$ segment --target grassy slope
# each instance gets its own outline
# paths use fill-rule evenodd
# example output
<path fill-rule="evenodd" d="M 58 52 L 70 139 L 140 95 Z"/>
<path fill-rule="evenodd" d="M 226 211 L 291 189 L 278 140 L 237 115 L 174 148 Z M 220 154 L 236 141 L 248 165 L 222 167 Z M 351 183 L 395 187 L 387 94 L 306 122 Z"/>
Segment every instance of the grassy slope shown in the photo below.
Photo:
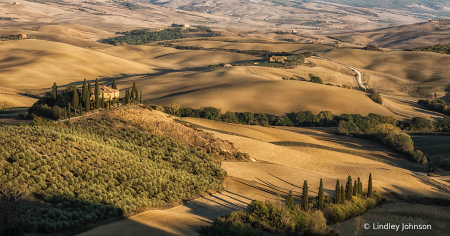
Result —
<path fill-rule="evenodd" d="M 224 63 L 228 63 L 258 59 L 258 57 L 249 55 L 226 52 L 217 52 L 182 50 L 178 50 L 173 48 L 149 46 L 123 46 L 119 47 L 112 47 L 98 50 L 102 52 L 146 64 L 160 68 L 169 69 L 184 69 L 200 67 L 206 67 L 212 64 Z"/>
<path fill-rule="evenodd" d="M 237 43 L 217 41 L 191 41 L 189 42 L 185 42 L 175 43 L 175 45 L 200 47 L 209 48 L 237 49 L 242 50 L 267 50 L 273 52 L 288 52 L 299 53 L 319 51 L 326 50 L 334 47 L 326 45 L 308 44 L 284 43 L 279 43 L 275 44 L 271 43 Z"/>
<path fill-rule="evenodd" d="M 342 41 L 354 44 L 358 44 L 365 45 L 369 43 L 376 43 L 376 44 L 386 48 L 400 49 L 404 49 L 437 44 L 446 42 L 450 39 L 449 34 L 445 31 L 449 29 L 448 25 L 441 26 L 437 23 L 425 22 L 426 23 L 413 24 L 374 30 L 357 32 L 338 34 L 332 36 L 335 37 Z"/>
<path fill-rule="evenodd" d="M 204 73 L 176 73 L 140 79 L 138 84 L 144 92 L 142 96 L 155 104 L 167 105 L 174 102 L 181 104 L 183 107 L 188 106 L 195 108 L 203 106 L 212 106 L 220 108 L 224 111 L 242 111 L 262 112 L 277 115 L 281 115 L 287 112 L 305 110 L 310 110 L 317 113 L 323 110 L 331 110 L 334 114 L 349 113 L 367 114 L 371 112 L 387 115 L 393 114 L 386 109 L 370 100 L 364 93 L 358 91 L 299 81 L 287 81 L 281 80 L 282 76 L 290 77 L 295 76 L 294 71 L 255 67 L 232 67 L 230 68 L 222 68 Z M 132 81 L 127 82 L 130 86 Z"/>
<path fill-rule="evenodd" d="M 450 189 L 446 183 L 438 179 L 430 179 L 423 174 L 408 170 L 414 168 L 414 164 L 408 166 L 405 162 L 403 168 L 391 166 L 393 164 L 387 164 L 354 154 L 349 154 L 336 151 L 324 150 L 320 148 L 302 147 L 297 147 L 293 148 L 280 146 L 268 143 L 273 141 L 282 140 L 299 141 L 314 144 L 320 143 L 326 146 L 329 142 L 315 140 L 307 135 L 295 133 L 269 128 L 251 126 L 247 127 L 239 125 L 229 124 L 198 119 L 189 118 L 188 121 L 215 130 L 220 130 L 212 133 L 217 137 L 231 141 L 242 150 L 248 153 L 255 159 L 284 166 L 293 167 L 303 171 L 312 172 L 316 174 L 333 178 L 344 178 L 348 175 L 359 176 L 365 181 L 369 173 L 372 173 L 376 180 L 374 184 L 376 188 L 383 191 L 390 190 L 406 193 L 412 193 L 420 195 L 437 196 L 449 196 L 446 194 L 442 194 L 434 190 L 434 187 L 443 188 L 448 193 Z M 403 164 L 396 161 L 397 157 L 393 156 L 391 157 L 387 156 L 387 160 L 401 165 Z M 220 133 L 221 130 L 245 136 L 246 137 Z M 354 145 L 358 145 L 358 139 L 354 139 Z M 270 134 L 270 136 L 261 136 L 261 132 L 265 134 Z M 233 172 L 227 170 L 229 174 L 233 176 Z M 360 144 L 364 148 L 364 141 Z M 297 185 L 301 186 L 300 179 Z"/>
<path fill-rule="evenodd" d="M 363 78 L 370 87 L 392 94 L 404 95 L 416 93 L 418 84 L 421 88 L 420 93 L 432 95 L 435 91 L 440 98 L 445 95 L 444 90 L 450 82 L 450 78 L 446 70 L 450 65 L 450 56 L 446 55 L 429 52 L 414 52 L 400 51 L 386 52 L 366 51 L 358 49 L 340 49 L 322 54 L 324 56 L 345 64 L 353 66 L 360 69 L 366 74 Z"/>

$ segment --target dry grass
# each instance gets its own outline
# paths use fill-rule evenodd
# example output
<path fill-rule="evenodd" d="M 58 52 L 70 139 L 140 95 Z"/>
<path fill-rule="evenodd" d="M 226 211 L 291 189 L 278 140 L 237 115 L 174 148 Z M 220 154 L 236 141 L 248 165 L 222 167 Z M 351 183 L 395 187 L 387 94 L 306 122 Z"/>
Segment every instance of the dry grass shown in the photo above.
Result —
<path fill-rule="evenodd" d="M 148 73 L 154 72 L 150 66 L 116 57 L 110 56 L 106 54 L 61 43 L 30 39 L 26 40 L 0 42 L 0 72 L 3 78 L 0 82 L 0 86 L 19 89 L 35 89 L 50 88 L 55 81 L 59 85 L 67 85 L 75 82 L 79 82 L 86 78 L 91 80 L 97 77 L 118 75 L 123 74 Z"/>
<path fill-rule="evenodd" d="M 275 44 L 271 43 L 236 43 L 232 42 L 210 41 L 192 41 L 186 42 L 175 43 L 175 45 L 196 47 L 213 48 L 233 49 L 246 50 L 265 50 L 273 52 L 288 52 L 299 53 L 310 52 L 321 51 L 333 48 L 333 46 L 324 45 L 318 44 L 309 44 L 287 43 L 279 43 Z"/>
<path fill-rule="evenodd" d="M 0 109 L 15 107 L 29 107 L 37 101 L 37 99 L 27 96 L 24 95 L 24 92 L 18 90 L 7 88 L 2 88 L 2 90 L 0 93 Z"/>
<path fill-rule="evenodd" d="M 370 78 L 369 87 L 376 88 L 384 92 L 396 94 L 430 96 L 436 92 L 441 94 L 450 82 L 450 77 L 446 69 L 450 66 L 450 56 L 431 52 L 414 52 L 398 51 L 386 52 L 368 51 L 357 49 L 341 49 L 323 53 L 323 56 L 327 57 L 342 63 L 362 69 Z M 368 79 L 362 78 L 366 81 Z M 418 85 L 420 88 L 418 92 Z"/>
<path fill-rule="evenodd" d="M 165 69 L 184 69 L 202 67 L 207 67 L 212 64 L 228 63 L 260 59 L 258 57 L 249 55 L 226 52 L 215 52 L 191 50 L 178 50 L 173 48 L 158 46 L 123 46 L 119 47 L 112 47 L 103 49 L 99 49 L 99 51 L 112 55 L 134 61 Z"/>
<path fill-rule="evenodd" d="M 211 121 L 204 122 L 204 119 L 189 119 L 189 121 L 204 127 L 208 125 L 215 130 L 221 130 L 221 127 L 227 126 L 239 126 L 235 129 L 240 131 L 235 133 L 241 135 L 242 132 L 247 132 L 246 137 L 212 131 L 216 137 L 230 141 L 238 148 L 245 152 L 249 153 L 254 159 L 279 165 L 293 167 L 303 171 L 313 172 L 323 176 L 328 176 L 332 178 L 344 178 L 349 175 L 362 177 L 364 182 L 370 172 L 374 177 L 376 188 L 382 191 L 388 190 L 421 195 L 436 196 L 446 196 L 434 189 L 438 188 L 449 193 L 450 189 L 446 182 L 436 179 L 429 179 L 422 173 L 418 173 L 402 168 L 396 167 L 376 161 L 355 155 L 340 152 L 307 147 L 285 147 L 275 145 L 261 139 L 255 139 L 251 137 L 260 137 L 259 133 L 265 131 L 272 136 L 278 137 L 286 135 L 291 132 L 270 128 L 259 127 L 257 131 L 252 135 L 247 134 L 252 131 L 241 131 L 243 129 L 238 125 L 221 123 L 216 126 L 212 127 Z M 233 128 L 228 128 L 224 131 L 231 132 Z M 294 136 L 293 140 L 300 136 Z M 396 161 L 394 157 L 391 161 Z M 268 140 L 276 140 L 272 138 Z"/>
<path fill-rule="evenodd" d="M 366 31 L 347 33 L 332 36 L 348 43 L 365 45 L 369 43 L 375 43 L 382 46 L 382 47 L 400 49 L 412 48 L 429 45 L 433 45 L 445 42 L 447 42 L 450 38 L 446 31 L 450 28 L 448 25 L 440 25 L 436 23 L 427 22 L 423 23 L 408 25 L 404 25 L 396 27 Z"/>
<path fill-rule="evenodd" d="M 175 102 L 184 107 L 198 108 L 202 106 L 211 106 L 220 108 L 224 111 L 251 111 L 257 113 L 262 112 L 268 114 L 279 115 L 293 111 L 310 110 L 315 113 L 325 110 L 329 110 L 335 114 L 350 113 L 357 113 L 365 115 L 371 112 L 386 115 L 392 114 L 385 108 L 375 103 L 363 93 L 358 91 L 299 81 L 287 81 L 281 80 L 281 75 L 294 75 L 294 71 L 270 68 L 250 67 L 232 67 L 230 68 L 222 68 L 206 72 L 178 73 L 171 73 L 159 76 L 153 76 L 145 78 L 136 78 L 137 84 L 143 91 L 144 98 L 150 100 L 153 104 L 168 105 Z M 124 86 L 131 87 L 134 78 L 123 82 Z"/>

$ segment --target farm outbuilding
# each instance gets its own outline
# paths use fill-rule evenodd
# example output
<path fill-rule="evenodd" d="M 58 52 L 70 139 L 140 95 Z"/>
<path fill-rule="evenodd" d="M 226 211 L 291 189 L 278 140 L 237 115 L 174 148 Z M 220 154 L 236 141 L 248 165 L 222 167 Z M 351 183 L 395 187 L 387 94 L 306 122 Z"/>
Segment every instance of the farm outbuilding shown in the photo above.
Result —
<path fill-rule="evenodd" d="M 279 62 L 284 63 L 287 59 L 287 57 L 283 56 L 274 56 L 270 57 L 270 62 Z"/>

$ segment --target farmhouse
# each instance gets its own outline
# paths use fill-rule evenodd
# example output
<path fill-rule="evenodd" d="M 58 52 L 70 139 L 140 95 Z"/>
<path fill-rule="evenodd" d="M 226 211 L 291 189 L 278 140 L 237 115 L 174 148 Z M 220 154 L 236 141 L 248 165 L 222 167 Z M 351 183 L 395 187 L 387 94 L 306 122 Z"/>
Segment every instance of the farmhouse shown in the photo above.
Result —
<path fill-rule="evenodd" d="M 270 62 L 279 62 L 284 63 L 287 59 L 287 57 L 283 56 L 274 56 L 270 57 Z"/>
<path fill-rule="evenodd" d="M 232 65 L 230 64 L 224 64 L 223 67 L 232 67 Z"/>
<path fill-rule="evenodd" d="M 27 38 L 26 34 L 20 34 L 18 35 L 20 39 L 26 39 Z"/>
<path fill-rule="evenodd" d="M 100 86 L 99 89 L 99 97 L 102 98 L 102 95 L 106 101 L 111 100 L 109 99 L 119 98 L 119 90 L 113 89 L 106 86 Z M 90 99 L 93 100 L 95 99 L 95 96 L 93 92 Z"/>

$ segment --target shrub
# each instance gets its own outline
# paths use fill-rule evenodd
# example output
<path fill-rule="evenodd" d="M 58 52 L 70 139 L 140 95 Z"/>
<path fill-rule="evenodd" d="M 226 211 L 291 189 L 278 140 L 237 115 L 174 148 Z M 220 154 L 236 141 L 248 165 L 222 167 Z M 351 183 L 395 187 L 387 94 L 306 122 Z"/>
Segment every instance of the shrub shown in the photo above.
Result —
<path fill-rule="evenodd" d="M 309 75 L 312 82 L 316 83 L 323 84 L 323 82 L 321 78 L 310 73 Z"/>
<path fill-rule="evenodd" d="M 237 123 L 238 121 L 237 117 L 236 117 L 235 113 L 228 111 L 222 116 L 222 120 L 223 122 L 232 123 Z"/>
<path fill-rule="evenodd" d="M 382 100 L 383 101 L 381 96 L 380 93 L 373 89 L 369 92 L 371 92 L 370 98 L 374 101 L 380 104 L 382 104 Z"/>
<path fill-rule="evenodd" d="M 308 231 L 313 234 L 324 234 L 328 232 L 329 231 L 327 226 L 326 224 L 326 220 L 323 214 L 320 210 L 318 210 L 312 214 L 308 225 Z"/>
<path fill-rule="evenodd" d="M 434 129 L 433 125 L 431 121 L 425 118 L 421 117 L 414 117 L 412 120 L 407 123 L 409 127 L 408 128 L 409 130 L 418 131 L 431 131 Z"/>
<path fill-rule="evenodd" d="M 254 119 L 254 113 L 250 112 L 242 112 L 244 113 L 237 112 L 235 114 L 239 123 L 244 124 L 250 124 Z"/>

